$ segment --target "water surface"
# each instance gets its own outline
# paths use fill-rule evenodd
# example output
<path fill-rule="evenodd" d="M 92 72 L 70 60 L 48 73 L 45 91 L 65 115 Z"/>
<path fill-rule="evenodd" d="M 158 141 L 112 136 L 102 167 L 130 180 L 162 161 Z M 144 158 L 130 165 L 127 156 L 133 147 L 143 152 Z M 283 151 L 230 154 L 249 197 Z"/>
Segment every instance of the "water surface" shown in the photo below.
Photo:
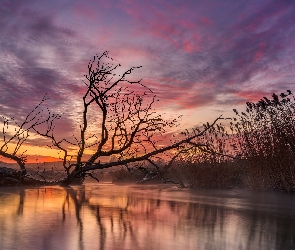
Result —
<path fill-rule="evenodd" d="M 96 249 L 186 249 L 236 249 L 295 249 L 295 196 L 291 194 L 254 192 L 237 190 L 195 190 L 179 189 L 173 186 L 165 185 L 121 185 L 88 183 L 84 186 L 70 188 L 52 187 L 30 188 L 0 188 L 0 249 L 10 250 L 15 249 L 81 250 Z"/>

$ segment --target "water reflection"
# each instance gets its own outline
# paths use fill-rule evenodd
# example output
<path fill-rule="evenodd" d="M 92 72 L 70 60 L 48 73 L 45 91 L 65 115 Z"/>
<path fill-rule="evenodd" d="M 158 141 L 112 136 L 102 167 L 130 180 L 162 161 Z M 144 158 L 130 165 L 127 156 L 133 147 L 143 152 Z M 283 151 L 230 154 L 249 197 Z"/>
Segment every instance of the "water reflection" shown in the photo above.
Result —
<path fill-rule="evenodd" d="M 241 191 L 200 191 L 192 192 L 165 186 L 117 186 L 109 184 L 89 185 L 73 188 L 48 187 L 27 189 L 19 188 L 0 188 L 0 249 L 7 249 L 110 249 L 295 249 L 295 208 L 294 195 L 281 194 L 253 193 Z"/>

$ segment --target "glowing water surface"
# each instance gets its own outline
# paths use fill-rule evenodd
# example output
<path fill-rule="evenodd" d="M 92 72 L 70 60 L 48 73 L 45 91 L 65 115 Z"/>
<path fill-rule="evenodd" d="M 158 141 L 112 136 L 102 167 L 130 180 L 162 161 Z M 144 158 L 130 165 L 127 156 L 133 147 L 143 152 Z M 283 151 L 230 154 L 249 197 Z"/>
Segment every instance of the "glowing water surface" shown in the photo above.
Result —
<path fill-rule="evenodd" d="M 89 183 L 84 186 L 63 189 L 57 186 L 36 188 L 0 188 L 0 249 L 10 250 L 15 249 L 49 249 L 56 250 L 129 249 L 219 249 L 295 249 L 295 194 L 269 193 L 262 193 L 234 190 L 188 190 L 165 185 L 129 185 L 95 184 Z"/>

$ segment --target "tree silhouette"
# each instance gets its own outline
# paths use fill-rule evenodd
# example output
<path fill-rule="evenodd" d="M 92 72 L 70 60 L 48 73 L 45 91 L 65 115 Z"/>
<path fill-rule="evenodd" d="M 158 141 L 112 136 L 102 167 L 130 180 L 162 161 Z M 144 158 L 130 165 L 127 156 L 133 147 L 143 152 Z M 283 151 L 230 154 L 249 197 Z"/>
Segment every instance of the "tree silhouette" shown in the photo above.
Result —
<path fill-rule="evenodd" d="M 15 161 L 19 166 L 21 171 L 19 172 L 1 168 L 3 169 L 0 173 L 8 175 L 16 176 L 21 180 L 25 177 L 27 173 L 25 165 L 26 161 L 26 157 L 24 154 L 26 151 L 21 152 L 21 148 L 28 138 L 30 134 L 30 131 L 35 130 L 36 127 L 40 128 L 40 126 L 45 125 L 50 125 L 54 120 L 59 118 L 59 115 L 53 114 L 47 109 L 48 114 L 44 115 L 45 109 L 42 108 L 42 104 L 47 100 L 46 95 L 45 95 L 35 108 L 25 117 L 24 121 L 20 123 L 13 117 L 1 116 L 0 119 L 3 123 L 1 134 L 0 145 L 0 155 L 5 158 Z M 47 133 L 50 133 L 53 128 L 52 126 L 47 126 Z"/>
<path fill-rule="evenodd" d="M 38 112 L 34 113 L 33 118 L 27 117 L 25 124 L 28 120 L 32 123 L 24 130 L 25 136 L 15 133 L 20 147 L 26 139 L 29 131 L 33 131 L 39 135 L 50 139 L 53 147 L 63 151 L 63 164 L 67 177 L 56 182 L 62 185 L 68 185 L 77 180 L 83 180 L 86 174 L 91 175 L 91 171 L 97 169 L 103 169 L 115 166 L 125 166 L 130 169 L 130 163 L 146 161 L 157 167 L 153 160 L 154 156 L 169 152 L 172 158 L 188 151 L 183 148 L 202 147 L 207 149 L 210 145 L 194 140 L 201 136 L 221 118 L 217 118 L 212 124 L 208 124 L 203 128 L 183 133 L 182 139 L 171 141 L 169 145 L 160 147 L 158 141 L 159 136 L 164 136 L 169 130 L 177 125 L 177 119 L 167 120 L 154 110 L 153 106 L 157 100 L 151 89 L 144 85 L 141 80 L 130 80 L 131 73 L 141 67 L 133 67 L 120 74 L 116 73 L 121 65 L 114 64 L 107 51 L 100 56 L 96 56 L 90 61 L 84 83 L 86 87 L 83 97 L 83 109 L 79 137 L 74 137 L 74 143 L 64 139 L 58 140 L 54 132 L 54 120 L 61 118 L 48 110 L 45 116 Z M 2 156 L 16 160 L 25 174 L 25 161 L 21 158 L 15 158 L 19 148 L 13 153 L 7 156 L 3 150 L 5 143 L 0 152 Z M 77 147 L 77 152 L 75 156 L 69 154 L 68 145 Z M 111 160 L 107 162 L 100 160 L 108 156 Z M 43 103 L 44 98 L 34 111 Z M 18 128 L 23 129 L 22 125 Z"/>

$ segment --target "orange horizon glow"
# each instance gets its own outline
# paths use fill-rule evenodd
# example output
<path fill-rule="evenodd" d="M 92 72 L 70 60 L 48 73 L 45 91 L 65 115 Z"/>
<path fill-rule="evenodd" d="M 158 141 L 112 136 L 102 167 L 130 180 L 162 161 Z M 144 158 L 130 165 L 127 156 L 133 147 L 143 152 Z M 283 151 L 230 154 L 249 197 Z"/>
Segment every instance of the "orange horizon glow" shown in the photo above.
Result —
<path fill-rule="evenodd" d="M 62 160 L 62 159 L 50 156 L 47 156 L 30 155 L 26 156 L 26 163 L 32 163 L 49 162 L 61 162 Z M 15 163 L 17 162 L 11 159 L 0 156 L 0 161 L 6 163 Z"/>

